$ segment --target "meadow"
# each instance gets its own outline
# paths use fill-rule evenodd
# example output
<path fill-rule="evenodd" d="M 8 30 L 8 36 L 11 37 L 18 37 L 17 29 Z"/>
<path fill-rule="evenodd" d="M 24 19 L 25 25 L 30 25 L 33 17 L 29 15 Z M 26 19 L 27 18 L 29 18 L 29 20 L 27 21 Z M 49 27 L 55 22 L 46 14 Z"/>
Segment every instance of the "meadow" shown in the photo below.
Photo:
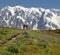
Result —
<path fill-rule="evenodd" d="M 60 55 L 60 30 L 25 30 L 13 28 L 4 27 L 0 27 L 0 55 Z"/>

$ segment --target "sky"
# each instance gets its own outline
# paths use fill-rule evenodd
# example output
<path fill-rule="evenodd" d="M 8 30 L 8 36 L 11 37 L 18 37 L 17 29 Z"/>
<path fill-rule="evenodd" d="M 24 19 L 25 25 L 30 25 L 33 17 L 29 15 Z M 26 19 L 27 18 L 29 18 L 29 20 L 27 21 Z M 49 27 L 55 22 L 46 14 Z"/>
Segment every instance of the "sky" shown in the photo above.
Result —
<path fill-rule="evenodd" d="M 0 0 L 0 9 L 1 9 L 7 6 L 17 6 L 18 5 L 26 7 L 36 7 L 49 8 L 56 8 L 56 9 L 60 8 L 60 0 Z"/>

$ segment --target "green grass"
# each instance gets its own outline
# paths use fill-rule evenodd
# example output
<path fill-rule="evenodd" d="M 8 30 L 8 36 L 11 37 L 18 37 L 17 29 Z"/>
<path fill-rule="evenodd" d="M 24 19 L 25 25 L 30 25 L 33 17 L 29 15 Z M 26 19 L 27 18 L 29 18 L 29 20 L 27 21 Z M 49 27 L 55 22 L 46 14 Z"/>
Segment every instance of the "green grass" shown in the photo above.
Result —
<path fill-rule="evenodd" d="M 49 31 L 45 30 L 26 30 L 11 28 L 6 27 L 4 28 L 0 28 L 0 45 L 1 43 L 2 42 L 8 39 L 13 35 L 16 33 L 20 33 L 16 38 L 11 40 L 12 41 L 8 41 L 6 45 L 1 44 L 3 45 L 0 47 L 0 55 L 60 55 L 60 30 L 47 30 Z"/>

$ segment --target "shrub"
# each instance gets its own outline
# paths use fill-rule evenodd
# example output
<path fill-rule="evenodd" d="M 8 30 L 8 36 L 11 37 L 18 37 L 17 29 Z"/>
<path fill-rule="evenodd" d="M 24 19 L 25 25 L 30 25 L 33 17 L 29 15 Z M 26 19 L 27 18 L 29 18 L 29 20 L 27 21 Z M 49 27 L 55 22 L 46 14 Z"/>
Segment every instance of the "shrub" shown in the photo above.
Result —
<path fill-rule="evenodd" d="M 26 52 L 26 46 L 23 45 L 20 49 L 20 52 Z"/>
<path fill-rule="evenodd" d="M 29 36 L 27 35 L 24 36 L 25 38 L 29 38 Z"/>
<path fill-rule="evenodd" d="M 12 46 L 9 46 L 7 50 L 8 51 L 14 53 L 18 53 L 19 51 L 17 47 L 15 46 L 16 47 Z"/>
<path fill-rule="evenodd" d="M 42 41 L 38 42 L 37 41 L 37 45 L 42 48 L 46 48 L 47 47 L 46 44 L 47 46 L 46 42 Z"/>
<path fill-rule="evenodd" d="M 1 53 L 0 54 L 1 55 L 13 55 L 13 53 L 6 51 Z"/>
<path fill-rule="evenodd" d="M 4 30 L 0 30 L 0 34 L 2 35 L 6 35 L 6 32 Z"/>

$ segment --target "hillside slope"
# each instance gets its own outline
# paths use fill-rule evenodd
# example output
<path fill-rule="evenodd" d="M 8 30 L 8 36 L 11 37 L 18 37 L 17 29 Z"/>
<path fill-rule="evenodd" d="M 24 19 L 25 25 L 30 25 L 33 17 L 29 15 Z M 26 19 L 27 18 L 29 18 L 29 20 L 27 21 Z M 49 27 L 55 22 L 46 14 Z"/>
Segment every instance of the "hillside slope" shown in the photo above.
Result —
<path fill-rule="evenodd" d="M 52 30 L 54 31 L 48 30 L 50 31 L 44 30 L 24 30 L 12 28 L 5 27 L 7 28 L 0 28 L 0 54 L 3 55 L 60 55 L 60 30 Z M 16 33 L 19 33 L 17 36 Z"/>

